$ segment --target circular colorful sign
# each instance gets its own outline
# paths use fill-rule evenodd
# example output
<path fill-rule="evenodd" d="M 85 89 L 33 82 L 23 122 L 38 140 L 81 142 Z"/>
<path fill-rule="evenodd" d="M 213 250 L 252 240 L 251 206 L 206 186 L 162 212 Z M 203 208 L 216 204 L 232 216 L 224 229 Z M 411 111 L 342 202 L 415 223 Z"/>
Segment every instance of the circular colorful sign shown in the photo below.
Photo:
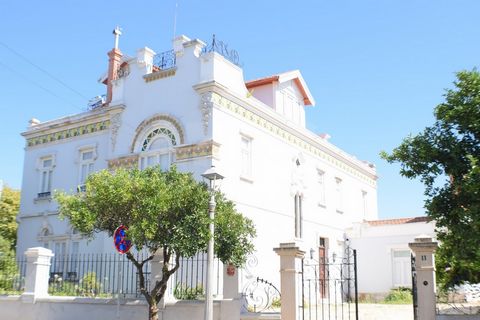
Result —
<path fill-rule="evenodd" d="M 128 229 L 125 225 L 121 225 L 115 230 L 114 235 L 114 244 L 117 251 L 122 254 L 127 253 L 130 249 L 132 245 L 131 240 L 128 238 L 127 233 Z"/>

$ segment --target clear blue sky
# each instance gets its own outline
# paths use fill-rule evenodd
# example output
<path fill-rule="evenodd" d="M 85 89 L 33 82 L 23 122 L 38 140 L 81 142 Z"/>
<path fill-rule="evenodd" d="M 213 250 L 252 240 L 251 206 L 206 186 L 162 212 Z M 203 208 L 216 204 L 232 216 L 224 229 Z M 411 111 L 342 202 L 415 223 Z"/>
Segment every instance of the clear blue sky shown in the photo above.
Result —
<path fill-rule="evenodd" d="M 480 1 L 405 0 L 285 1 L 187 1 L 178 0 L 177 33 L 208 41 L 213 33 L 239 52 L 247 80 L 293 69 L 300 69 L 318 105 L 307 110 L 307 126 L 316 133 L 330 133 L 332 142 L 349 153 L 376 164 L 379 176 L 378 191 L 379 214 L 381 218 L 423 215 L 423 188 L 418 182 L 405 179 L 398 174 L 399 167 L 385 163 L 378 155 L 381 150 L 391 151 L 408 134 L 417 132 L 433 122 L 432 110 L 442 99 L 444 88 L 451 87 L 455 71 L 472 68 L 480 63 Z M 25 129 L 30 118 L 35 117 L 43 121 L 82 111 L 88 99 L 106 91 L 96 80 L 107 67 L 107 52 L 114 44 L 111 32 L 117 24 L 124 28 L 119 47 L 126 54 L 134 56 L 137 48 L 147 46 L 159 52 L 171 49 L 175 4 L 175 0 L 155 1 L 22 1 L 2 0 L 0 5 L 0 135 L 2 143 L 0 161 L 0 178 L 13 187 L 21 187 L 24 139 L 19 135 Z M 5 45 L 72 88 L 68 89 L 8 49 Z"/>

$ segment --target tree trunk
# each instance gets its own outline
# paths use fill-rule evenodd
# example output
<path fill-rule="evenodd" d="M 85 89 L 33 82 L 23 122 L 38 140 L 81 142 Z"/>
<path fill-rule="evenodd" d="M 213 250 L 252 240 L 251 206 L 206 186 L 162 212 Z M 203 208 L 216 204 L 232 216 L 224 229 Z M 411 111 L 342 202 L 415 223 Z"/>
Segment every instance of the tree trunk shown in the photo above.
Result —
<path fill-rule="evenodd" d="M 158 320 L 158 312 L 159 310 L 157 305 L 157 301 L 154 299 L 151 300 L 153 301 L 149 301 L 149 320 Z"/>

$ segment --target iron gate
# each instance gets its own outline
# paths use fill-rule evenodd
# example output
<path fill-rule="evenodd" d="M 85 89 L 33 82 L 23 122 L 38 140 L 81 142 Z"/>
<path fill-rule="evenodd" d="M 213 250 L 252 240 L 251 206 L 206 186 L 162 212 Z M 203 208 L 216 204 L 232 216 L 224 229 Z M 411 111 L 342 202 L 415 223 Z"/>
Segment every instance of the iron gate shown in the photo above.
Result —
<path fill-rule="evenodd" d="M 306 258 L 302 260 L 302 299 L 300 309 L 303 320 L 358 320 L 357 259 L 356 250 L 347 246 L 342 256 L 333 255 L 327 256 L 320 250 L 318 260 L 313 255 L 313 249 L 309 259 Z"/>
<path fill-rule="evenodd" d="M 417 278 L 415 261 L 415 257 L 412 252 L 411 255 L 411 266 L 412 286 L 412 290 L 413 308 L 414 320 L 418 320 L 418 301 L 417 282 Z"/>

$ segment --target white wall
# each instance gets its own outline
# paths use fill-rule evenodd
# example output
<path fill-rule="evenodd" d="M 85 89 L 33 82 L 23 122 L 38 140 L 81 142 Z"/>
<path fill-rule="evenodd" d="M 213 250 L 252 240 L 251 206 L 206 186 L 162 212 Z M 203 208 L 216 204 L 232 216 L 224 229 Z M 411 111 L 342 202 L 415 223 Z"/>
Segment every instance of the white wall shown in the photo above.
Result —
<path fill-rule="evenodd" d="M 415 237 L 421 234 L 425 234 L 435 237 L 434 222 L 422 222 L 372 226 L 367 223 L 357 225 L 348 232 L 351 242 L 351 246 L 357 250 L 358 288 L 360 293 L 385 293 L 394 287 L 393 260 L 393 252 L 396 250 L 409 250 L 408 243 L 413 242 Z M 408 277 L 411 277 L 411 272 L 408 270 Z"/>
<path fill-rule="evenodd" d="M 65 297 L 50 297 L 37 299 L 34 304 L 22 302 L 21 296 L 9 296 L 7 297 L 0 297 L 0 319 L 17 320 L 58 320 L 67 319 L 71 320 L 98 319 L 143 320 L 148 319 L 148 306 L 146 302 L 142 300 L 120 300 L 119 306 L 116 299 Z M 180 301 L 167 304 L 165 309 L 160 309 L 159 318 L 163 320 L 179 320 L 202 319 L 204 311 L 204 302 L 200 301 Z M 233 300 L 223 300 L 219 301 L 214 301 L 214 319 L 236 320 L 240 319 L 240 309 L 237 301 Z"/>

